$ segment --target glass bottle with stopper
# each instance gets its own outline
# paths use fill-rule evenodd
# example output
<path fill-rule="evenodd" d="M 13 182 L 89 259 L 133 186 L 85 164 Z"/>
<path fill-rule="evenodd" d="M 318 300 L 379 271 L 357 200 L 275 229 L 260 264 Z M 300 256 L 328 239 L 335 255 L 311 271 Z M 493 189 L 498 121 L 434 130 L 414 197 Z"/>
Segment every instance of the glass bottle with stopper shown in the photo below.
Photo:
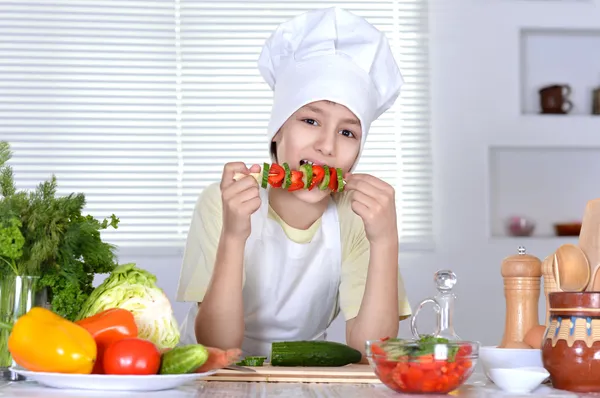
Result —
<path fill-rule="evenodd" d="M 461 340 L 454 330 L 453 320 L 454 312 L 454 302 L 456 297 L 452 290 L 457 282 L 456 274 L 450 270 L 439 270 L 434 275 L 434 280 L 438 293 L 433 297 L 427 298 L 420 302 L 411 320 L 411 331 L 416 340 L 422 337 L 419 333 L 416 325 L 418 316 L 422 308 L 429 303 L 433 304 L 434 310 L 437 315 L 437 325 L 433 336 L 455 341 Z"/>

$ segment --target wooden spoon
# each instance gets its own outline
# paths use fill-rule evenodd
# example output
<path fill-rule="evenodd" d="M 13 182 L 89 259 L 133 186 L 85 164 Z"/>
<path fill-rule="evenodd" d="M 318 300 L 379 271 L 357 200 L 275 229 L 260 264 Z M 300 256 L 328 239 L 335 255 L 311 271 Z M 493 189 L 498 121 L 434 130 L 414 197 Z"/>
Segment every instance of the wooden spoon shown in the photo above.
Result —
<path fill-rule="evenodd" d="M 549 294 L 553 292 L 560 292 L 561 290 L 557 285 L 555 277 L 555 260 L 554 262 L 555 255 L 555 251 L 545 258 L 542 264 L 542 269 L 544 290 L 544 294 L 546 306 L 546 318 L 545 325 L 549 327 L 550 319 L 550 311 Z"/>
<path fill-rule="evenodd" d="M 595 267 L 592 271 L 590 281 L 587 287 L 586 286 L 586 291 L 599 292 L 600 290 L 600 264 L 599 264 L 595 266 Z"/>
<path fill-rule="evenodd" d="M 554 258 L 555 263 L 554 270 L 556 282 L 562 291 L 571 292 L 579 292 L 584 290 L 588 285 L 591 275 L 591 270 L 586 255 L 578 246 L 571 244 L 563 244 L 555 251 Z"/>

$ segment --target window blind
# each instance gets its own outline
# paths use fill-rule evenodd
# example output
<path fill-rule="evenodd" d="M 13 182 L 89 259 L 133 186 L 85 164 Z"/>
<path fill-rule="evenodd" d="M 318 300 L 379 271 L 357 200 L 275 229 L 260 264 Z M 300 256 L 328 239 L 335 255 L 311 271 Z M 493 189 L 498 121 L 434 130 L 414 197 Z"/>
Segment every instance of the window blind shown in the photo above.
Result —
<path fill-rule="evenodd" d="M 181 223 L 183 218 L 179 198 L 181 194 L 178 184 L 181 157 L 177 145 L 176 56 L 174 3 L 170 1 L 128 1 L 122 2 L 93 0 L 79 1 L 20 0 L 9 2 L 0 0 L 0 139 L 9 141 L 13 151 L 12 163 L 18 188 L 31 189 L 55 172 L 58 182 L 57 195 L 81 192 L 86 194 L 86 211 L 98 218 L 115 215 L 121 219 L 119 230 L 106 230 L 103 237 L 108 241 L 130 246 L 178 243 L 183 237 Z"/>
<path fill-rule="evenodd" d="M 265 132 L 270 111 L 271 93 L 255 65 L 263 41 L 280 22 L 311 9 L 338 5 L 364 17 L 388 35 L 406 82 L 396 106 L 374 123 L 357 171 L 371 173 L 396 186 L 401 245 L 429 243 L 432 235 L 427 45 L 427 0 L 349 1 L 229 1 L 155 0 L 117 2 L 105 0 L 19 1 L 0 1 L 0 140 L 10 141 L 14 154 L 12 164 L 19 189 L 31 189 L 54 173 L 58 179 L 58 195 L 83 191 L 87 199 L 86 211 L 100 219 L 114 213 L 122 220 L 118 231 L 105 231 L 104 238 L 122 247 L 183 247 L 195 203 L 203 188 L 220 179 L 223 164 L 232 160 L 254 163 L 269 161 Z"/>

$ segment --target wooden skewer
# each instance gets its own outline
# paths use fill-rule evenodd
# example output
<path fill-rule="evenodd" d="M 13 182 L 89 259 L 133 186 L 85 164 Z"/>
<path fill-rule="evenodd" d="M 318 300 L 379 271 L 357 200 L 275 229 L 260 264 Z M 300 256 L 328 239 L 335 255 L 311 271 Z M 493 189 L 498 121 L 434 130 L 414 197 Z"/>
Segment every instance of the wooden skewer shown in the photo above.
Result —
<path fill-rule="evenodd" d="M 255 178 L 255 179 L 260 185 L 262 178 L 262 170 L 261 172 L 255 173 L 243 174 L 245 173 L 235 173 L 233 178 L 236 182 L 237 181 L 249 175 Z M 343 182 L 345 186 L 346 182 L 344 178 L 343 181 Z"/>
<path fill-rule="evenodd" d="M 257 182 L 261 183 L 262 173 L 260 172 L 258 173 L 252 173 L 248 174 L 240 173 L 235 173 L 233 178 L 236 182 L 237 181 L 248 175 L 249 175 L 255 178 Z"/>

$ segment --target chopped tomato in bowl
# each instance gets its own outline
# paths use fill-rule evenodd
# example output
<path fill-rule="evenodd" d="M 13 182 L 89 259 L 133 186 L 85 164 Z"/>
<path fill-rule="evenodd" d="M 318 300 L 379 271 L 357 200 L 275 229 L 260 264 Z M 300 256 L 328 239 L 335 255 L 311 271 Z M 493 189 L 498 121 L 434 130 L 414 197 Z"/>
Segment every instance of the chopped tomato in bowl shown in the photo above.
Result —
<path fill-rule="evenodd" d="M 450 341 L 446 339 L 430 336 L 423 336 L 419 340 L 401 339 L 389 339 L 371 340 L 366 342 L 366 351 L 368 360 L 380 380 L 389 388 L 400 393 L 429 394 L 447 394 L 461 386 L 472 375 L 478 356 L 479 344 L 475 342 L 461 341 Z"/>

